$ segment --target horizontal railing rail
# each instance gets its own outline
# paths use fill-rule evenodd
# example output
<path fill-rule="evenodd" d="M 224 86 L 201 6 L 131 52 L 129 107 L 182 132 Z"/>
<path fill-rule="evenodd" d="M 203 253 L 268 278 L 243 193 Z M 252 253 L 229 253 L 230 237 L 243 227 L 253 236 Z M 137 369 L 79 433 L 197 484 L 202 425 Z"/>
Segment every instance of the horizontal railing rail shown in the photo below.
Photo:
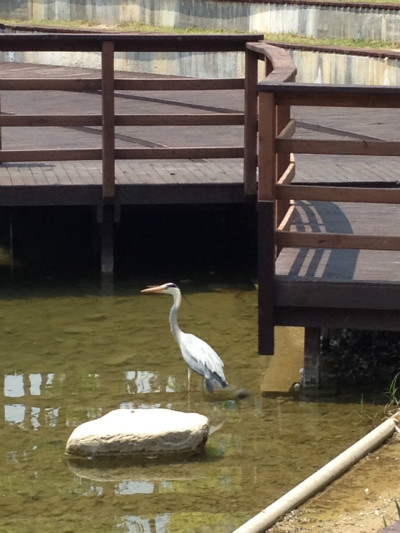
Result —
<path fill-rule="evenodd" d="M 49 77 L 45 79 L 26 78 L 14 79 L 0 79 L 0 91 L 55 91 L 102 92 L 102 114 L 54 114 L 36 115 L 22 114 L 18 115 L 0 114 L 0 130 L 7 127 L 76 127 L 89 126 L 101 128 L 102 148 L 36 149 L 0 149 L 0 162 L 58 161 L 77 160 L 103 160 L 103 197 L 111 200 L 115 195 L 115 160 L 121 159 L 245 158 L 245 146 L 199 146 L 116 148 L 116 126 L 243 126 L 245 122 L 244 113 L 221 110 L 206 113 L 166 114 L 115 114 L 115 91 L 206 91 L 245 90 L 247 86 L 246 78 L 214 79 L 170 78 L 142 78 L 116 77 L 114 59 L 115 52 L 224 52 L 228 51 L 245 52 L 247 43 L 260 41 L 263 35 L 144 35 L 107 33 L 103 34 L 50 34 L 0 34 L 0 51 L 16 52 L 20 51 L 39 52 L 45 51 L 62 52 L 101 52 L 101 75 L 95 78 L 83 77 L 74 80 Z"/>

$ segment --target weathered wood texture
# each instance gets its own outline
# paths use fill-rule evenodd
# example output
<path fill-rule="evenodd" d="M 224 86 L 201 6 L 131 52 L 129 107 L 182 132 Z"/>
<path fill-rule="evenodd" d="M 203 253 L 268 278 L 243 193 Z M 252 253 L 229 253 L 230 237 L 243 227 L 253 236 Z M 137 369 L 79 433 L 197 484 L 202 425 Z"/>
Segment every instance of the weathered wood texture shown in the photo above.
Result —
<path fill-rule="evenodd" d="M 4 76 L 0 79 L 0 90 L 5 93 L 21 91 L 42 92 L 45 101 L 50 91 L 92 93 L 101 95 L 101 109 L 95 113 L 89 113 L 85 107 L 80 115 L 68 113 L 50 113 L 36 114 L 19 112 L 17 117 L 8 115 L 0 117 L 1 136 L 4 128 L 22 128 L 45 127 L 49 128 L 60 127 L 100 128 L 102 137 L 101 147 L 79 145 L 71 146 L 67 143 L 45 148 L 38 147 L 0 146 L 0 163 L 18 163 L 61 161 L 89 161 L 102 160 L 102 195 L 108 201 L 116 196 L 116 160 L 222 159 L 233 158 L 250 160 L 242 168 L 249 175 L 242 178 L 245 194 L 254 196 L 256 189 L 257 90 L 257 56 L 247 50 L 245 78 L 231 79 L 191 79 L 174 77 L 146 76 L 138 77 L 130 73 L 116 75 L 114 68 L 114 53 L 120 51 L 196 52 L 237 51 L 246 52 L 246 43 L 260 41 L 262 35 L 184 36 L 173 35 L 95 34 L 50 34 L 0 34 L 0 51 L 74 51 L 101 51 L 101 74 L 66 77 L 55 77 L 53 71 L 50 76 L 34 76 L 24 73 L 20 77 Z M 137 99 L 146 99 L 138 94 L 153 91 L 164 94 L 170 91 L 205 93 L 222 92 L 225 98 L 229 91 L 239 91 L 243 98 L 244 89 L 246 93 L 245 106 L 251 121 L 247 120 L 245 130 L 247 141 L 241 136 L 239 144 L 226 143 L 228 127 L 245 126 L 242 101 L 242 111 L 209 105 L 203 116 L 195 112 L 189 114 L 167 113 L 163 116 L 160 112 L 145 113 L 145 108 L 140 112 L 116 113 L 115 105 L 116 91 L 129 97 L 133 91 Z M 174 145 L 175 135 L 168 131 L 168 143 L 143 142 L 140 146 L 117 145 L 116 129 L 138 126 L 160 128 L 188 126 L 202 127 L 211 126 L 225 128 L 224 135 L 213 136 L 213 142 Z M 260 49 L 269 48 L 264 42 Z M 36 138 L 32 130 L 31 139 Z M 272 61 L 265 56 L 263 60 Z M 269 56 L 274 57 L 273 50 Z"/>
<path fill-rule="evenodd" d="M 311 85 L 272 82 L 268 79 L 259 84 L 260 118 L 259 191 L 276 205 L 277 216 L 274 239 L 278 256 L 276 261 L 274 280 L 269 284 L 274 297 L 273 321 L 276 325 L 304 325 L 309 332 L 328 327 L 400 330 L 400 234 L 400 191 L 398 181 L 400 146 L 398 127 L 393 127 L 392 120 L 399 120 L 399 87 L 358 87 Z M 297 119 L 300 110 L 315 109 L 323 117 L 331 106 L 342 119 L 342 129 L 322 125 L 311 128 Z M 317 365 L 315 343 L 311 342 L 305 351 L 311 367 L 311 382 L 317 382 Z M 294 106 L 281 127 L 276 127 L 276 117 L 280 106 Z M 361 106 L 371 114 L 369 121 L 358 123 L 356 117 Z M 317 157 L 317 176 L 306 159 Z M 332 164 L 335 160 L 340 169 L 340 178 L 333 177 Z M 344 182 L 353 182 L 353 187 L 343 187 Z M 290 160 L 279 159 L 294 153 Z M 374 121 L 372 108 L 378 112 Z M 265 322 L 260 328 L 271 326 Z M 381 164 L 375 164 L 375 157 Z"/>
<path fill-rule="evenodd" d="M 246 50 L 246 42 L 263 40 L 263 35 L 259 34 L 231 35 L 187 35 L 139 34 L 93 33 L 87 34 L 67 33 L 59 34 L 47 33 L 9 34 L 5 33 L 0 36 L 0 51 L 23 51 L 27 50 L 34 51 L 101 51 L 104 41 L 112 41 L 116 51 L 141 51 L 145 52 L 192 51 L 208 52 L 215 51 L 229 51 Z"/>
<path fill-rule="evenodd" d="M 400 323 L 396 324 L 400 317 L 400 251 L 387 250 L 361 249 L 369 244 L 374 248 L 383 248 L 385 243 L 400 250 L 398 235 L 388 236 L 391 232 L 397 233 L 400 222 L 400 210 L 397 205 L 363 204 L 323 202 L 298 202 L 291 228 L 300 232 L 297 236 L 320 236 L 322 247 L 284 247 L 276 261 L 275 304 L 279 309 L 275 316 L 276 323 L 294 323 L 314 327 L 326 327 L 333 324 L 337 327 L 360 327 L 382 329 L 399 329 Z M 341 232 L 337 239 L 338 249 L 329 248 L 328 236 L 331 231 Z M 356 247 L 345 249 L 346 240 L 349 236 L 354 238 Z M 362 231 L 364 237 L 353 235 Z M 328 320 L 326 313 L 332 312 Z M 374 317 L 367 312 L 374 311 Z"/>

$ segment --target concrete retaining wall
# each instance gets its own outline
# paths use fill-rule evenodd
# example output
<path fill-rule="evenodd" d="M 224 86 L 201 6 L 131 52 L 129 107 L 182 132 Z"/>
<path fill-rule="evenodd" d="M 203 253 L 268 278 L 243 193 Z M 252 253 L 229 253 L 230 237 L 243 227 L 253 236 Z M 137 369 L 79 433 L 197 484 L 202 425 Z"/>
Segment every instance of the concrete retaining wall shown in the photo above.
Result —
<path fill-rule="evenodd" d="M 400 85 L 400 59 L 380 57 L 360 56 L 335 53 L 326 53 L 297 50 L 291 50 L 291 54 L 297 69 L 296 81 L 302 83 L 350 84 L 359 85 Z"/>
<path fill-rule="evenodd" d="M 343 38 L 400 42 L 400 10 L 380 8 L 378 4 L 376 9 L 346 6 L 298 4 L 284 4 L 213 0 L 115 0 L 111 2 L 107 0 L 3 0 L 0 4 L 0 17 L 11 18 L 62 20 L 79 20 L 108 25 L 138 22 L 160 26 L 187 28 L 194 27 L 205 29 L 223 29 L 229 31 L 268 33 L 295 33 L 317 38 Z"/>
<path fill-rule="evenodd" d="M 234 52 L 212 53 L 208 54 L 200 53 L 159 53 L 155 52 L 141 53 L 123 53 L 117 52 L 115 56 L 115 70 L 162 75 L 171 75 L 204 78 L 229 78 L 244 77 L 244 53 Z M 101 69 L 101 53 L 93 53 L 68 52 L 62 53 L 44 52 L 0 52 L 0 61 L 14 61 L 18 62 Z"/>
<path fill-rule="evenodd" d="M 303 83 L 350 84 L 363 85 L 400 85 L 400 59 L 395 59 L 315 52 L 299 50 L 291 50 L 291 54 L 298 71 L 296 81 Z M 225 52 L 208 54 L 192 53 L 117 53 L 115 62 L 116 70 L 205 78 L 231 78 L 244 76 L 244 53 Z M 11 61 L 90 68 L 101 68 L 101 58 L 99 53 L 52 53 L 24 52 L 7 53 L 0 53 L 0 61 Z"/>

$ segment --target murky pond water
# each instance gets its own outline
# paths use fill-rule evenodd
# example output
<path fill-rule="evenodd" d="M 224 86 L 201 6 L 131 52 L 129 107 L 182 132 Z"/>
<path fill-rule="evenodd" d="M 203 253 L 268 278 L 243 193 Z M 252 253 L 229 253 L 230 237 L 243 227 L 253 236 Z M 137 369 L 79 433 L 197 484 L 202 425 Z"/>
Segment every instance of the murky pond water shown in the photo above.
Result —
<path fill-rule="evenodd" d="M 201 378 L 193 375 L 191 396 L 186 395 L 187 379 L 186 367 L 168 328 L 169 296 L 140 295 L 141 283 L 117 283 L 112 294 L 104 294 L 97 285 L 83 283 L 70 288 L 53 283 L 51 287 L 0 288 L 0 340 L 3 407 L 0 446 L 0 530 L 8 533 L 60 531 L 143 532 L 230 532 L 325 463 L 371 428 L 378 408 L 359 401 L 302 401 L 289 397 L 266 397 L 261 395 L 260 387 L 269 359 L 257 357 L 256 292 L 251 284 L 235 285 L 181 285 L 186 295 L 179 315 L 182 329 L 194 332 L 211 343 L 224 359 L 229 388 L 211 395 L 203 391 Z M 202 413 L 209 417 L 213 428 L 204 456 L 194 460 L 169 464 L 121 465 L 99 465 L 88 462 L 70 463 L 64 453 L 66 441 L 75 426 L 119 407 L 161 407 Z M 243 387 L 251 393 L 246 399 L 236 400 L 234 392 Z M 287 354 L 302 337 L 300 333 L 286 345 Z M 277 333 L 285 337 L 285 329 Z"/>

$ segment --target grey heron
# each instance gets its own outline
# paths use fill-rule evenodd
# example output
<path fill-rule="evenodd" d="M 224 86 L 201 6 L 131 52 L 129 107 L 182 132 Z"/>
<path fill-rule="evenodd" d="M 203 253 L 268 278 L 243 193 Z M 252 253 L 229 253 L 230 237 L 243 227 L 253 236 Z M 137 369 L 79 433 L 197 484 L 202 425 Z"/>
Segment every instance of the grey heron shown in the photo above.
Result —
<path fill-rule="evenodd" d="M 180 348 L 184 360 L 188 367 L 188 389 L 190 392 L 190 385 L 191 369 L 205 378 L 206 387 L 209 392 L 213 392 L 215 385 L 220 388 L 227 388 L 227 383 L 224 373 L 224 363 L 215 351 L 204 341 L 195 335 L 183 332 L 179 326 L 177 316 L 181 303 L 181 290 L 173 283 L 166 283 L 162 285 L 149 287 L 141 291 L 141 293 L 156 293 L 169 294 L 173 296 L 173 304 L 170 310 L 169 319 L 171 331 Z"/>

